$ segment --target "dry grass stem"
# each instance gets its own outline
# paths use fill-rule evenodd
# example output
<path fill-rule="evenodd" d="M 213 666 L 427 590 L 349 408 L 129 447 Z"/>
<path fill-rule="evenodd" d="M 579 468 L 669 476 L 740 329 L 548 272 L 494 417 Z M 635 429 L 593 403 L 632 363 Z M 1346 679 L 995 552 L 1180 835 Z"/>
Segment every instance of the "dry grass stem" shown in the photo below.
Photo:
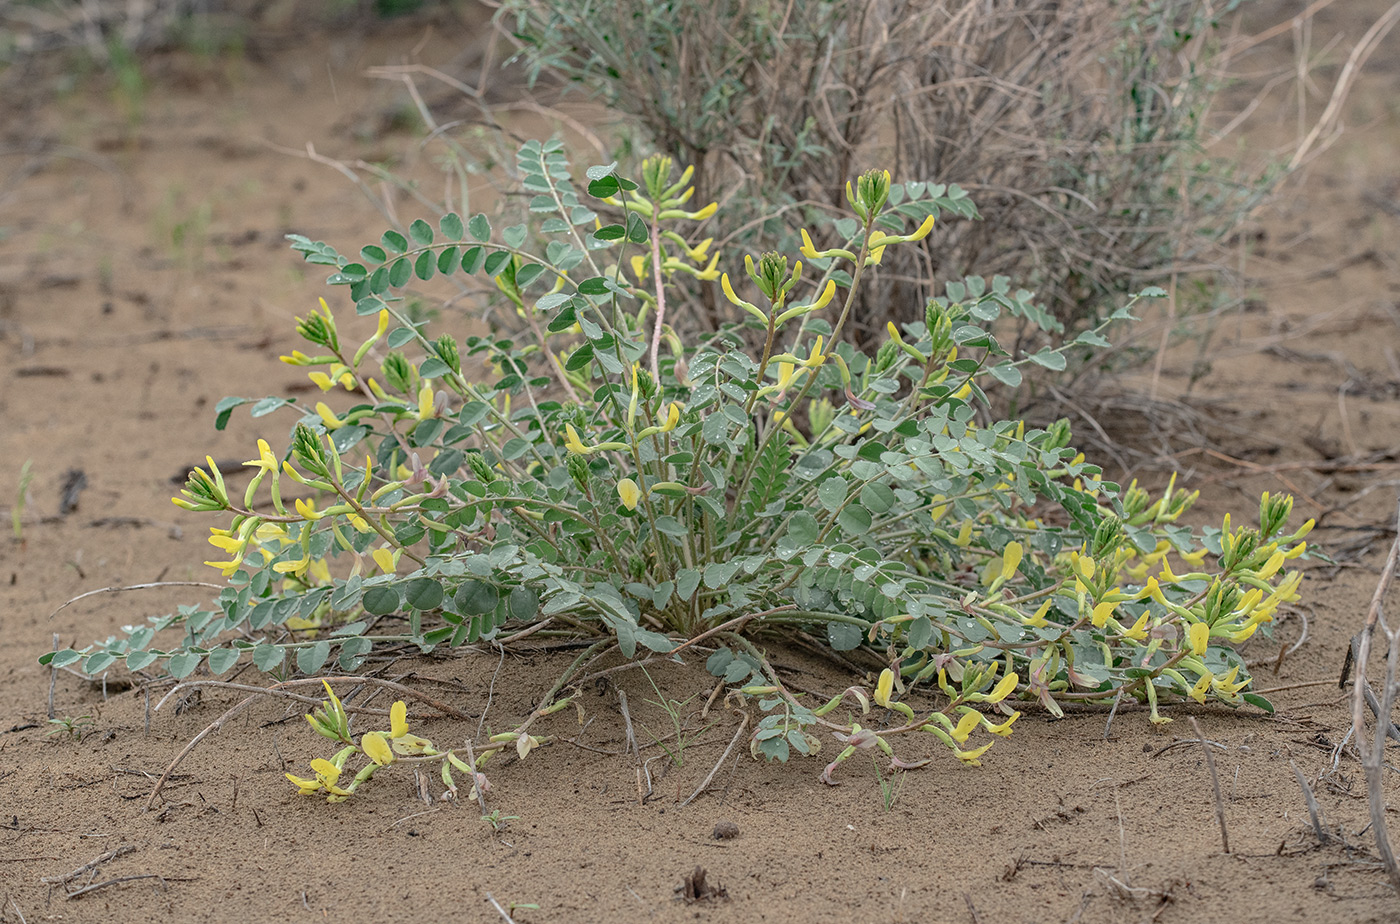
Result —
<path fill-rule="evenodd" d="M 1222 795 L 1213 755 L 1208 745 L 1213 743 L 1205 740 L 1197 720 L 1192 716 L 1190 721 L 1203 750 L 1214 793 L 1216 816 L 1220 828 L 1223 852 L 1229 854 L 1230 850 Z"/>
<path fill-rule="evenodd" d="M 1390 629 L 1383 616 L 1383 603 L 1400 561 L 1400 506 L 1395 517 L 1397 534 L 1376 587 L 1356 649 L 1351 731 L 1355 734 L 1357 748 L 1365 774 L 1371 823 L 1380 859 L 1394 887 L 1400 891 L 1400 870 L 1388 834 L 1384 792 L 1385 746 L 1397 687 L 1397 666 L 1400 661 L 1400 629 Z M 1373 636 L 1379 625 L 1389 644 L 1383 691 L 1376 709 L 1377 719 L 1373 738 L 1369 738 L 1365 725 L 1366 692 L 1370 692 L 1366 674 Z"/>

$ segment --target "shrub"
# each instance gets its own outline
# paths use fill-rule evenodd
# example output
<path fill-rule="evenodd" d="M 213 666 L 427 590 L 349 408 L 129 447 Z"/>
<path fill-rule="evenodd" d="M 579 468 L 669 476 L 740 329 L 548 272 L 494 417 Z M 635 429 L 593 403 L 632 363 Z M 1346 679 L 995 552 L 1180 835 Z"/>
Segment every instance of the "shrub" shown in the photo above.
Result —
<path fill-rule="evenodd" d="M 935 280 L 956 280 L 968 272 L 1009 276 L 1033 289 L 1055 317 L 1075 332 L 1094 324 L 1128 293 L 1181 267 L 1209 264 L 1214 242 L 1229 236 L 1272 185 L 1269 173 L 1253 174 L 1202 152 L 1203 120 L 1220 86 L 1220 9 L 1186 0 L 1140 3 L 1027 0 L 811 0 L 770 4 L 635 0 L 596 5 L 575 0 L 504 0 L 499 20 L 536 73 L 550 73 L 597 96 L 609 109 L 630 115 L 650 142 L 695 164 L 700 201 L 718 198 L 741 242 L 776 241 L 785 248 L 818 212 L 841 208 L 840 185 L 864 163 L 890 162 L 901 177 L 962 186 L 977 198 L 983 221 L 958 225 L 933 245 L 900 250 L 867 285 L 850 331 L 858 343 L 877 343 L 888 321 L 914 322 Z M 712 303 L 708 321 L 717 326 L 724 318 Z"/>
<path fill-rule="evenodd" d="M 1264 707 L 1231 643 L 1247 639 L 1295 596 L 1301 573 L 1283 570 L 1312 524 L 1287 532 L 1291 498 L 1262 498 L 1259 528 L 1224 526 L 1198 537 L 1176 521 L 1195 498 L 1170 486 L 1161 498 L 1113 484 L 1071 447 L 1067 422 L 1036 430 L 1017 420 L 974 423 L 984 381 L 1016 386 L 1026 366 L 1063 368 L 1065 350 L 1107 343 L 1095 327 L 1064 347 L 1011 357 L 989 330 L 1003 316 L 1035 324 L 1038 310 L 1004 278 L 960 280 L 867 354 L 846 336 L 857 291 L 890 251 L 922 242 L 933 224 L 930 190 L 869 171 L 845 189 L 850 216 L 802 233 L 802 262 L 773 252 L 743 258 L 744 274 L 721 273 L 712 242 L 686 236 L 714 207 L 687 210 L 692 173 L 653 156 L 634 183 L 609 165 L 588 170 L 587 199 L 573 185 L 561 143 L 526 143 L 516 160 L 542 247 L 523 224 L 496 230 L 484 214 L 416 222 L 347 258 L 330 245 L 293 235 L 293 247 L 347 289 L 357 314 L 377 322 L 365 340 L 324 301 L 296 326 L 309 351 L 285 355 L 328 395 L 311 408 L 284 397 L 220 401 L 217 424 L 248 402 L 255 417 L 288 410 L 298 417 L 283 455 L 261 440 L 247 491 L 233 497 L 216 465 L 192 471 L 177 505 L 230 518 L 210 536 L 228 584 L 212 610 L 188 607 L 83 651 L 48 652 L 40 661 L 100 673 L 121 660 L 133 671 L 163 662 L 176 677 L 227 671 L 245 658 L 264 672 L 355 670 L 377 644 L 411 642 L 425 650 L 557 631 L 592 641 L 525 725 L 564 705 L 555 695 L 602 653 L 675 655 L 705 643 L 708 668 L 759 705 L 753 753 L 780 760 L 817 751 L 823 729 L 846 744 L 822 777 L 857 749 L 892 751 L 891 738 L 923 733 L 972 765 L 1017 718 L 1013 703 L 1145 701 L 1157 723 L 1161 697 Z M 486 275 L 523 317 L 521 338 L 436 336 L 404 315 L 401 289 L 439 274 Z M 799 630 L 820 633 L 835 651 L 861 650 L 879 673 L 872 691 L 858 683 L 822 704 L 788 691 L 759 646 Z M 732 316 L 717 332 L 687 340 L 669 323 L 668 303 L 678 279 L 715 279 Z M 338 774 L 357 751 L 385 766 L 403 723 L 366 745 L 335 729 L 332 701 L 312 723 L 346 747 L 301 788 L 340 797 Z M 526 752 L 541 740 L 523 727 L 497 735 L 468 766 L 509 745 Z M 878 731 L 861 725 L 872 702 L 896 720 Z M 449 751 L 414 752 L 454 767 Z M 290 484 L 317 497 L 284 501 Z M 1102 322 L 1129 320 L 1126 306 Z"/>

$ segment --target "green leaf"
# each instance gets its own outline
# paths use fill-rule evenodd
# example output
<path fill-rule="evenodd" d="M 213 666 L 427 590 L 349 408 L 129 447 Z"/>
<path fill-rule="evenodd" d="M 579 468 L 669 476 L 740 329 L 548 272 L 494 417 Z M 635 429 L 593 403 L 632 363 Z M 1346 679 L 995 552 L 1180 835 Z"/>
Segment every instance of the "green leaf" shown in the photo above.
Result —
<path fill-rule="evenodd" d="M 932 637 L 932 622 L 927 616 L 920 616 L 912 621 L 907 628 L 907 644 L 916 650 L 921 650 L 927 647 Z"/>
<path fill-rule="evenodd" d="M 859 496 L 860 504 L 873 514 L 879 515 L 888 512 L 895 504 L 897 499 L 895 493 L 889 486 L 882 483 L 869 483 L 862 487 Z"/>
<path fill-rule="evenodd" d="M 134 651 L 126 654 L 126 666 L 128 670 L 133 672 L 141 670 L 153 663 L 159 658 L 159 654 L 151 651 Z"/>
<path fill-rule="evenodd" d="M 519 249 L 525 241 L 528 231 L 527 227 L 523 224 L 518 224 L 513 226 L 508 227 L 502 231 L 502 239 L 508 247 L 515 249 Z"/>
<path fill-rule="evenodd" d="M 681 569 L 676 575 L 676 588 L 680 600 L 687 601 L 693 597 L 700 583 L 701 577 L 700 572 L 690 569 Z"/>
<path fill-rule="evenodd" d="M 442 586 L 437 580 L 430 578 L 419 578 L 408 582 L 405 588 L 405 598 L 408 606 L 418 610 L 431 610 L 437 608 L 442 602 L 444 598 L 444 592 Z"/>
<path fill-rule="evenodd" d="M 844 478 L 839 475 L 833 475 L 822 481 L 817 492 L 819 502 L 829 511 L 834 511 L 840 508 L 847 498 L 848 486 Z"/>
<path fill-rule="evenodd" d="M 705 585 L 711 589 L 720 589 L 727 585 L 733 577 L 739 566 L 739 561 L 732 559 L 726 562 L 710 562 L 705 566 L 703 574 Z"/>
<path fill-rule="evenodd" d="M 1027 357 L 1029 361 L 1053 371 L 1063 371 L 1067 365 L 1067 361 L 1063 355 L 1048 348 L 1045 348 Z"/>
<path fill-rule="evenodd" d="M 993 377 L 1009 387 L 1018 387 L 1022 381 L 1022 373 L 1016 366 L 1005 363 L 992 367 L 988 370 Z"/>
<path fill-rule="evenodd" d="M 801 511 L 793 515 L 788 525 L 787 534 L 794 545 L 801 547 L 808 546 L 814 543 L 820 533 L 820 527 L 815 517 L 806 511 Z"/>
<path fill-rule="evenodd" d="M 83 672 L 91 676 L 102 673 L 117 660 L 117 655 L 104 650 L 89 655 L 83 667 Z"/>
<path fill-rule="evenodd" d="M 858 504 L 849 504 L 838 516 L 838 523 L 845 532 L 855 535 L 860 535 L 869 530 L 872 520 L 870 513 L 862 506 Z"/>
<path fill-rule="evenodd" d="M 484 265 L 484 269 L 487 275 L 494 277 L 500 273 L 509 261 L 511 256 L 508 252 L 502 251 L 498 251 L 490 254 L 486 259 Z"/>
<path fill-rule="evenodd" d="M 265 398 L 256 402 L 250 410 L 251 417 L 256 418 L 265 416 L 293 402 L 288 399 L 274 396 Z"/>
<path fill-rule="evenodd" d="M 847 651 L 852 650 L 860 646 L 864 634 L 859 627 L 841 622 L 827 622 L 827 636 L 829 644 L 837 651 Z"/>
<path fill-rule="evenodd" d="M 362 599 L 361 604 L 365 611 L 372 615 L 385 615 L 395 612 L 399 609 L 401 601 L 400 589 L 396 586 L 376 586 L 366 590 Z"/>
<path fill-rule="evenodd" d="M 320 670 L 329 657 L 331 646 L 329 641 L 321 640 L 310 646 L 299 650 L 296 657 L 298 670 L 306 674 L 313 674 Z"/>
<path fill-rule="evenodd" d="M 596 198 L 604 199 L 614 195 L 618 192 L 619 186 L 616 179 L 608 174 L 600 178 L 592 180 L 588 186 L 588 193 Z"/>
<path fill-rule="evenodd" d="M 496 586 L 487 582 L 473 579 L 465 582 L 459 587 L 454 597 L 454 601 L 457 607 L 464 615 L 471 616 L 484 615 L 493 612 L 500 598 L 500 593 Z"/>
<path fill-rule="evenodd" d="M 208 656 L 208 666 L 212 674 L 217 675 L 224 673 L 233 667 L 238 661 L 241 653 L 240 649 L 222 648 L 211 650 Z"/>
<path fill-rule="evenodd" d="M 202 657 L 201 653 L 195 652 L 183 651 L 170 658 L 168 668 L 172 676 L 182 679 L 192 673 L 198 665 Z"/>
<path fill-rule="evenodd" d="M 646 224 L 636 212 L 627 212 L 626 237 L 630 243 L 641 244 L 647 243 L 649 239 L 649 233 Z"/>
<path fill-rule="evenodd" d="M 512 589 L 508 597 L 508 602 L 507 606 L 509 614 L 512 619 L 523 621 L 536 618 L 539 614 L 539 595 L 534 589 L 522 585 Z"/>
<path fill-rule="evenodd" d="M 383 248 L 373 245 L 367 245 L 361 248 L 360 254 L 362 259 L 370 263 L 384 263 L 387 259 L 387 254 Z"/>
<path fill-rule="evenodd" d="M 279 666 L 284 660 L 285 650 L 281 646 L 267 643 L 260 643 L 253 649 L 253 663 L 259 671 L 268 672 Z"/>
<path fill-rule="evenodd" d="M 402 234 L 394 230 L 388 230 L 382 235 L 381 242 L 385 250 L 391 253 L 398 254 L 404 253 L 408 248 L 408 241 Z"/>
<path fill-rule="evenodd" d="M 434 239 L 434 235 L 432 227 L 425 221 L 418 219 L 411 223 L 409 227 L 409 236 L 415 243 L 421 246 L 427 246 L 432 244 Z"/>
<path fill-rule="evenodd" d="M 413 266 L 407 258 L 399 258 L 389 268 L 388 276 L 390 285 L 396 288 L 401 287 L 407 283 L 412 276 Z"/>
<path fill-rule="evenodd" d="M 454 246 L 444 249 L 438 256 L 436 262 L 437 271 L 441 274 L 446 275 L 452 274 L 458 268 L 458 248 Z"/>
<path fill-rule="evenodd" d="M 428 281 L 435 275 L 436 269 L 436 260 L 432 251 L 424 251 L 417 258 L 414 264 L 414 271 L 418 278 L 424 281 Z"/>
<path fill-rule="evenodd" d="M 439 227 L 443 235 L 450 240 L 459 240 L 463 237 L 464 227 L 461 217 L 457 213 L 453 212 L 442 217 L 439 222 Z"/>
<path fill-rule="evenodd" d="M 598 229 L 591 235 L 598 240 L 610 242 L 620 240 L 625 236 L 626 230 L 623 225 L 617 224 L 611 224 Z"/>
<path fill-rule="evenodd" d="M 475 240 L 483 242 L 488 241 L 491 235 L 491 224 L 485 213 L 478 213 L 469 220 L 468 229 L 471 235 Z"/>
<path fill-rule="evenodd" d="M 1270 714 L 1273 714 L 1275 710 L 1270 701 L 1261 695 L 1254 693 L 1242 693 L 1242 700 L 1261 709 Z"/>
<path fill-rule="evenodd" d="M 480 246 L 475 246 L 466 249 L 462 254 L 461 261 L 461 267 L 463 271 L 469 274 L 474 274 L 477 270 L 481 268 L 484 252 Z"/>
<path fill-rule="evenodd" d="M 252 399 L 237 397 L 226 397 L 217 402 L 215 409 L 216 414 L 215 425 L 216 430 L 224 430 L 230 418 L 233 409 L 244 404 L 249 403 Z"/>

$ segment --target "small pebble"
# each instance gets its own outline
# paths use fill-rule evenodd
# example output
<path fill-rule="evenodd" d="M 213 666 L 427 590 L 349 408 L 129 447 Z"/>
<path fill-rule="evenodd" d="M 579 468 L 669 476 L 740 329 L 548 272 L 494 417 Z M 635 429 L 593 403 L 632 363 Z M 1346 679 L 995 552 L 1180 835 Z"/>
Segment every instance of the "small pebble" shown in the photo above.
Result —
<path fill-rule="evenodd" d="M 737 824 L 731 821 L 723 820 L 716 823 L 713 830 L 713 838 L 717 840 L 727 840 L 735 838 L 739 835 L 740 830 Z"/>

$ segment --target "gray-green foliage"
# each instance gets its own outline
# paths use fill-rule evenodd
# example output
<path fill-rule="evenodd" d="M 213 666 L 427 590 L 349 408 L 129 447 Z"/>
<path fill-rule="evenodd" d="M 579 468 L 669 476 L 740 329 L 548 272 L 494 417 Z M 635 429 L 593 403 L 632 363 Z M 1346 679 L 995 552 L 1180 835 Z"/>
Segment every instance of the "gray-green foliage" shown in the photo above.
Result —
<path fill-rule="evenodd" d="M 211 541 L 228 559 L 212 562 L 230 581 L 212 610 L 189 606 L 87 650 L 47 653 L 41 661 L 100 673 L 122 660 L 133 671 L 163 663 L 179 678 L 204 665 L 217 675 L 248 659 L 261 671 L 353 669 L 384 642 L 451 648 L 534 628 L 594 640 L 576 666 L 603 651 L 672 653 L 684 639 L 706 639 L 708 668 L 756 699 L 762 711 L 752 748 L 773 759 L 814 752 L 825 727 L 855 752 L 902 732 L 929 733 L 971 763 L 986 749 L 968 744 L 972 732 L 1009 733 L 1015 699 L 1037 700 L 1053 712 L 1064 702 L 1134 697 L 1154 706 L 1162 695 L 1268 705 L 1245 691 L 1247 670 L 1228 643 L 1248 638 L 1294 595 L 1299 573 L 1281 570 L 1305 531 L 1283 532 L 1292 500 L 1264 498 L 1259 529 L 1225 526 L 1200 538 L 1175 522 L 1194 497 L 1170 489 L 1158 500 L 1100 479 L 1100 470 L 1072 449 L 1066 422 L 1038 430 L 1016 420 L 977 422 L 986 380 L 1016 386 L 1025 367 L 1063 368 L 1065 349 L 1104 344 L 1100 326 L 1065 346 L 1013 357 L 992 331 L 1002 317 L 1037 324 L 1045 315 L 1005 278 L 961 280 L 866 354 L 846 336 L 855 299 L 869 270 L 928 234 L 943 188 L 901 186 L 872 170 L 845 189 L 851 215 L 803 233 L 803 263 L 774 252 L 745 258 L 736 286 L 706 242 L 692 243 L 684 232 L 714 209 L 687 210 L 691 175 L 654 156 L 634 183 L 610 165 L 589 169 L 586 193 L 575 186 L 560 142 L 527 142 L 517 160 L 533 224 L 494 229 L 486 215 L 419 220 L 348 257 L 329 244 L 293 235 L 292 246 L 347 293 L 357 314 L 379 322 L 365 341 L 324 302 L 296 327 L 308 350 L 284 357 L 329 393 L 312 407 L 286 397 L 224 399 L 216 409 L 220 428 L 237 406 L 296 417 L 283 455 L 261 440 L 248 488 L 233 496 L 216 466 L 192 472 L 177 505 L 222 515 Z M 458 337 L 413 323 L 402 314 L 403 289 L 440 274 L 487 277 L 524 318 L 519 336 Z M 873 695 L 858 686 L 820 705 L 786 691 L 756 641 L 802 630 L 886 666 Z M 732 318 L 713 334 L 686 340 L 665 315 L 681 279 L 712 285 L 716 275 Z M 830 716 L 845 696 L 900 712 L 908 721 L 878 733 Z M 940 705 L 917 715 L 897 694 L 919 684 L 943 691 Z M 283 502 L 288 488 L 318 498 Z M 1104 322 L 1129 320 L 1126 306 Z"/>

